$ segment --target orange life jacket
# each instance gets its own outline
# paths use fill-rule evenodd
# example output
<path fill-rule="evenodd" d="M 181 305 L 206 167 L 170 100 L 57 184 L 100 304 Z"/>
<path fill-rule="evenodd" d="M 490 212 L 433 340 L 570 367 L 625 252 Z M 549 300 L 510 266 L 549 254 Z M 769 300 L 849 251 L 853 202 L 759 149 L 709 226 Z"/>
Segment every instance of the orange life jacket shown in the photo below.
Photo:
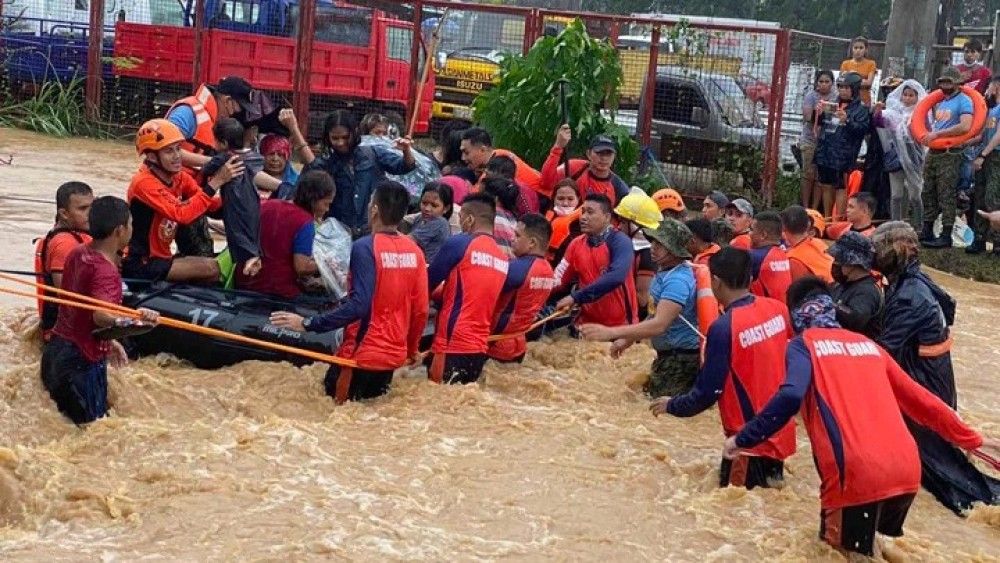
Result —
<path fill-rule="evenodd" d="M 547 254 L 547 259 L 551 262 L 555 259 L 556 255 L 572 233 L 571 228 L 573 223 L 579 220 L 582 213 L 582 208 L 578 208 L 567 215 L 557 217 L 553 211 L 547 212 L 546 217 L 550 222 L 552 229 L 552 233 Z"/>
<path fill-rule="evenodd" d="M 826 251 L 826 245 L 812 237 L 810 237 L 787 249 L 786 253 L 790 261 L 794 261 L 801 264 L 813 275 L 821 278 L 828 283 L 832 283 L 833 280 L 831 270 L 833 262 L 833 258 Z"/>
<path fill-rule="evenodd" d="M 704 265 L 691 263 L 696 283 L 696 308 L 698 320 L 698 329 L 702 336 L 700 345 L 702 365 L 704 362 L 704 355 L 709 327 L 717 320 L 720 314 L 720 307 L 711 287 L 711 275 L 708 267 Z"/>
<path fill-rule="evenodd" d="M 206 84 L 202 84 L 193 95 L 178 100 L 173 104 L 168 112 L 179 106 L 184 105 L 190 106 L 194 113 L 197 127 L 194 136 L 181 145 L 183 149 L 196 154 L 214 154 L 216 141 L 212 130 L 218 116 L 218 107 L 214 96 Z"/>
<path fill-rule="evenodd" d="M 852 229 L 851 223 L 845 221 L 832 223 L 826 230 L 826 237 L 831 240 L 837 240 L 844 234 Z M 869 225 L 869 227 L 857 232 L 869 238 L 871 238 L 876 228 L 874 225 Z"/>
<path fill-rule="evenodd" d="M 51 229 L 45 236 L 36 240 L 34 267 L 37 283 L 54 287 L 53 273 L 61 273 L 61 271 L 54 272 L 47 270 L 46 265 L 48 258 L 48 248 L 50 241 L 58 235 L 64 233 L 68 233 L 80 244 L 84 244 L 91 239 L 84 231 L 62 227 Z M 38 314 L 44 338 L 48 340 L 48 334 L 55 325 L 58 313 L 58 304 L 44 301 L 40 298 L 47 296 L 52 297 L 58 297 L 48 292 L 39 286 L 35 293 L 40 297 L 37 301 Z"/>

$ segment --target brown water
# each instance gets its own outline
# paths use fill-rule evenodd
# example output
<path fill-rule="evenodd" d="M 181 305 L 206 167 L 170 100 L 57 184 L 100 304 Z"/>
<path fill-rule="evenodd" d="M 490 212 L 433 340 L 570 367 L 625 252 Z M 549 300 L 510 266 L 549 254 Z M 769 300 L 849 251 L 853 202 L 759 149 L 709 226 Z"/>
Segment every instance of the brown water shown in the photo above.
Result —
<path fill-rule="evenodd" d="M 112 416 L 79 431 L 58 414 L 38 381 L 38 346 L 24 338 L 35 321 L 28 303 L 5 301 L 0 320 L 0 560 L 200 559 L 307 560 L 333 559 L 696 560 L 839 560 L 839 556 L 817 540 L 818 482 L 802 432 L 799 451 L 787 464 L 787 486 L 781 490 L 718 489 L 715 476 L 723 439 L 716 411 L 692 419 L 652 418 L 637 387 L 653 355 L 640 345 L 619 362 L 610 361 L 601 345 L 563 341 L 534 343 L 523 366 L 509 369 L 490 364 L 479 386 L 443 387 L 427 383 L 419 371 L 398 379 L 389 396 L 371 402 L 337 407 L 322 392 L 323 368 L 249 363 L 214 372 L 198 371 L 167 358 L 148 358 L 109 376 Z M 15 152 L 15 166 L 0 168 L 0 193 L 48 199 L 59 182 L 72 178 L 91 182 L 99 193 L 122 193 L 135 160 L 128 145 L 83 141 L 68 142 L 0 129 L 0 156 Z M 960 302 L 955 360 L 963 415 L 977 427 L 999 437 L 1000 351 L 993 340 L 1000 297 L 996 287 L 937 276 Z M 889 546 L 893 561 L 997 561 L 1000 553 L 1000 508 L 976 508 L 968 519 L 959 519 L 921 492 L 906 524 L 906 536 Z M 53 206 L 0 199 L 0 258 L 4 267 L 31 267 L 29 237 L 43 234 Z"/>

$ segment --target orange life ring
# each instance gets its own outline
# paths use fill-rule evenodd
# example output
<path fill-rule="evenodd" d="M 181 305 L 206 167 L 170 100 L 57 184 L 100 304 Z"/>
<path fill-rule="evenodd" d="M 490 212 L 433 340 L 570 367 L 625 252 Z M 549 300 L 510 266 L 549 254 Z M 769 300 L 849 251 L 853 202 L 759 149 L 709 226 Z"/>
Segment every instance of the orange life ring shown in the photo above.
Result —
<path fill-rule="evenodd" d="M 961 91 L 971 98 L 973 105 L 973 119 L 971 128 L 965 134 L 954 136 L 940 137 L 930 142 L 929 147 L 936 150 L 946 150 L 963 144 L 979 134 L 985 125 L 987 114 L 987 109 L 984 97 L 976 90 L 968 86 L 962 86 Z M 928 118 L 919 119 L 918 116 L 928 116 L 936 104 L 944 100 L 944 93 L 939 89 L 930 93 L 918 102 L 914 110 L 915 118 L 911 119 L 910 130 L 914 140 L 918 141 L 928 134 Z"/>

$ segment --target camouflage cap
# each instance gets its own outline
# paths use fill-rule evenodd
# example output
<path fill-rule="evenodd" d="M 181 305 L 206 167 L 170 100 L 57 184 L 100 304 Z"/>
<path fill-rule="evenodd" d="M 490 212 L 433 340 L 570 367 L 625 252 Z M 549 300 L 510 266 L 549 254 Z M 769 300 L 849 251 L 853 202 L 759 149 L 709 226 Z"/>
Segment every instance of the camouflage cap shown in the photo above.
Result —
<path fill-rule="evenodd" d="M 834 259 L 835 263 L 843 265 L 855 265 L 870 271 L 874 263 L 875 251 L 871 240 L 860 233 L 852 231 L 848 231 L 829 247 L 827 251 Z"/>
<path fill-rule="evenodd" d="M 938 82 L 945 81 L 950 81 L 956 84 L 962 84 L 962 74 L 956 67 L 948 65 L 943 69 L 937 79 Z"/>
<path fill-rule="evenodd" d="M 679 258 L 692 258 L 691 254 L 687 249 L 687 245 L 690 241 L 692 237 L 692 233 L 685 224 L 675 219 L 669 218 L 664 218 L 655 229 L 644 228 L 643 231 L 647 238 L 657 241 L 665 247 L 670 253 Z"/>

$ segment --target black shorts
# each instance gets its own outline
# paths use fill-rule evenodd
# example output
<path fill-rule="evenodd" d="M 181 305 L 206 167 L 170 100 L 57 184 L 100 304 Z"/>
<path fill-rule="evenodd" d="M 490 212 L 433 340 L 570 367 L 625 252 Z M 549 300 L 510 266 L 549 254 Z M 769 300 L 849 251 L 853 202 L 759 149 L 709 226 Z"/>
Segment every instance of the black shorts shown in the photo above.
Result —
<path fill-rule="evenodd" d="M 107 369 L 105 361 L 91 362 L 86 359 L 75 344 L 54 334 L 51 340 L 45 345 L 41 360 L 41 377 L 43 384 L 61 412 L 78 425 L 88 423 L 105 416 L 107 412 Z"/>
<path fill-rule="evenodd" d="M 166 280 L 172 265 L 172 259 L 167 259 L 147 257 L 132 259 L 126 257 L 122 264 L 122 276 L 126 278 L 146 280 L 154 282 Z"/>
<path fill-rule="evenodd" d="M 496 362 L 502 364 L 519 364 L 523 363 L 525 356 L 524 352 L 516 357 L 509 359 L 500 359 L 492 357 L 488 358 Z"/>
<path fill-rule="evenodd" d="M 375 398 L 384 395 L 389 391 L 395 370 L 383 370 L 377 371 L 343 367 L 336 365 L 330 365 L 324 380 L 325 391 L 339 403 L 347 401 L 357 401 Z"/>
<path fill-rule="evenodd" d="M 761 456 L 740 456 L 734 460 L 723 459 L 720 468 L 720 487 L 732 486 L 752 489 L 756 487 L 771 488 L 780 487 L 783 482 L 783 461 Z"/>
<path fill-rule="evenodd" d="M 428 370 L 430 379 L 438 383 L 459 384 L 467 384 L 477 382 L 488 357 L 485 353 L 473 354 L 455 354 L 445 353 L 439 354 L 435 353 L 428 356 L 429 363 Z"/>
<path fill-rule="evenodd" d="M 893 537 L 903 536 L 902 527 L 916 493 L 909 493 L 870 503 L 845 507 L 837 509 L 821 509 L 820 539 L 838 548 L 874 557 L 874 542 L 876 532 Z"/>
<path fill-rule="evenodd" d="M 831 186 L 837 189 L 844 189 L 845 187 L 844 179 L 847 171 L 843 171 L 818 165 L 816 166 L 817 176 L 817 181 L 822 184 Z"/>

